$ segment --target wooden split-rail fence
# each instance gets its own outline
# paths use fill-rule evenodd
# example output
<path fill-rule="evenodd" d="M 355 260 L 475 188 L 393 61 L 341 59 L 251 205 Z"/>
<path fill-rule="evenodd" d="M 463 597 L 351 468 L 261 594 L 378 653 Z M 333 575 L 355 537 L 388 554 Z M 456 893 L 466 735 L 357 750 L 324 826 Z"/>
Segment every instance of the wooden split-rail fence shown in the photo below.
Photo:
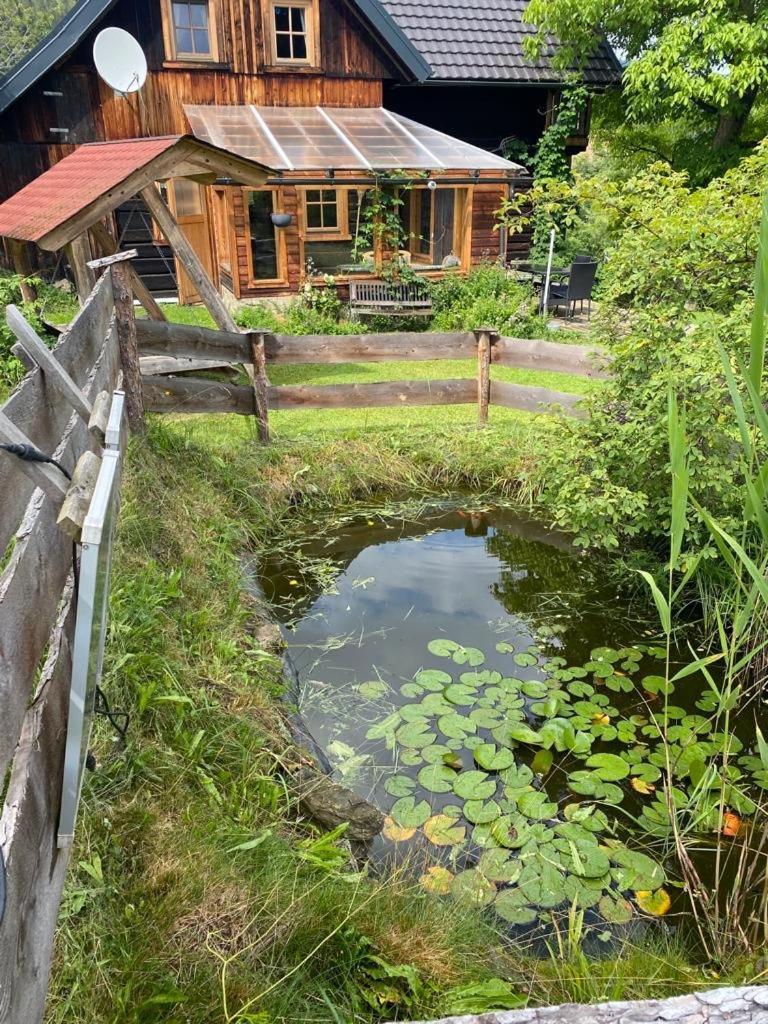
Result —
<path fill-rule="evenodd" d="M 178 374 L 169 376 L 143 373 L 142 384 L 144 407 L 149 411 L 168 413 L 232 413 L 257 416 L 262 439 L 268 439 L 268 411 L 466 404 L 477 403 L 479 422 L 487 422 L 489 407 L 494 405 L 531 412 L 559 412 L 572 416 L 581 416 L 579 394 L 493 380 L 489 369 L 494 365 L 601 378 L 608 376 L 604 351 L 593 347 L 505 337 L 490 329 L 450 333 L 419 332 L 346 335 L 291 335 L 260 331 L 232 333 L 176 323 L 136 320 L 136 337 L 142 364 L 165 370 L 198 366 L 208 368 L 227 363 L 250 365 L 253 386 Z M 295 364 L 318 364 L 469 359 L 477 360 L 477 378 L 395 381 L 324 385 L 269 385 L 267 370 L 270 365 Z"/>
<path fill-rule="evenodd" d="M 55 464 L 22 460 L 7 450 L 0 450 L 0 775 L 5 781 L 0 827 L 0 850 L 4 867 L 4 904 L 0 924 L 0 1021 L 4 1024 L 34 1024 L 42 1018 L 60 898 L 67 866 L 68 850 L 57 848 L 57 830 L 72 669 L 76 608 L 72 545 L 87 508 L 87 496 L 78 485 L 78 467 L 98 461 L 107 427 L 108 399 L 118 380 L 120 361 L 111 275 L 101 278 L 74 321 L 64 332 L 51 353 L 17 311 L 9 306 L 8 321 L 19 339 L 21 356 L 31 369 L 0 409 L 0 444 L 15 446 L 29 445 L 54 458 L 74 479 L 72 484 Z"/>
<path fill-rule="evenodd" d="M 270 410 L 476 403 L 480 422 L 486 421 L 490 404 L 532 411 L 559 409 L 577 415 L 578 395 L 491 381 L 491 364 L 601 377 L 606 373 L 600 352 L 584 347 L 505 338 L 486 328 L 471 332 L 292 336 L 263 331 L 236 333 L 134 318 L 127 253 L 96 262 L 104 272 L 76 318 L 49 351 L 18 311 L 9 306 L 7 320 L 19 340 L 18 353 L 30 371 L 0 409 L 0 443 L 18 451 L 0 450 L 0 770 L 5 783 L 0 829 L 0 923 L 0 1024 L 35 1024 L 42 1019 L 60 899 L 66 873 L 68 849 L 57 844 L 77 605 L 73 542 L 88 510 L 94 469 L 103 453 L 110 396 L 118 385 L 124 389 L 128 422 L 139 428 L 144 411 L 256 415 L 261 440 L 268 441 Z M 477 379 L 419 380 L 364 384 L 271 386 L 267 379 L 270 364 L 384 362 L 390 360 L 477 360 Z M 228 380 L 188 377 L 182 369 L 245 366 L 252 381 L 248 386 Z M 52 457 L 60 465 L 17 458 L 23 447 Z"/>

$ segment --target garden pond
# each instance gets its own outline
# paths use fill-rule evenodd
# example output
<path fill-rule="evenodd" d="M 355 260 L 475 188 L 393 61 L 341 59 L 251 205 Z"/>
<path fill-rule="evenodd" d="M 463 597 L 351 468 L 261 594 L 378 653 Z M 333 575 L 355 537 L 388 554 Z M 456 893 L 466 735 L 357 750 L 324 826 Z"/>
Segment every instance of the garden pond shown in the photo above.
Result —
<path fill-rule="evenodd" d="M 392 513 L 359 508 L 261 562 L 258 580 L 282 625 L 300 719 L 339 780 L 386 814 L 385 828 L 372 844 L 371 859 L 377 867 L 404 865 L 429 890 L 490 910 L 520 937 L 545 935 L 555 917 L 581 908 L 592 934 L 604 939 L 635 921 L 657 917 L 683 921 L 689 906 L 670 859 L 672 833 L 668 800 L 683 809 L 698 837 L 693 855 L 703 878 L 725 812 L 738 823 L 755 811 L 754 794 L 768 787 L 768 773 L 758 757 L 716 717 L 716 692 L 699 671 L 674 679 L 682 666 L 702 656 L 683 638 L 668 659 L 640 587 L 623 593 L 599 558 L 576 551 L 567 539 L 514 510 L 450 503 Z"/>

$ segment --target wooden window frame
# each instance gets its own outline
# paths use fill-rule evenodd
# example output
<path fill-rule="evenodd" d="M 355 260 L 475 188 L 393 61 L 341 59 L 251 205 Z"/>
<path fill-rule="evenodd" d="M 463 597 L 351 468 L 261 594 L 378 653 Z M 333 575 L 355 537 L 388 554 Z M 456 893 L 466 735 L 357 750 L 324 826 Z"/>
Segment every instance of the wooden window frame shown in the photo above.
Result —
<path fill-rule="evenodd" d="M 349 226 L 349 189 L 331 185 L 329 186 L 308 186 L 299 188 L 302 235 L 309 241 L 347 241 L 352 237 Z M 308 226 L 307 209 L 307 195 L 311 192 L 322 192 L 333 191 L 335 195 L 337 218 L 337 227 L 312 227 Z"/>
<path fill-rule="evenodd" d="M 211 191 L 211 219 L 214 235 L 214 251 L 216 262 L 220 270 L 232 277 L 233 287 L 237 274 L 237 249 L 231 186 L 212 186 Z M 226 261 L 222 261 L 219 246 L 220 241 L 226 248 Z M 221 202 L 221 209 L 217 206 Z"/>
<path fill-rule="evenodd" d="M 320 67 L 319 36 L 319 0 L 263 0 L 262 11 L 267 65 L 284 69 L 293 68 L 305 70 Z M 307 58 L 280 58 L 277 54 L 277 44 L 274 9 L 279 6 L 304 8 L 306 12 L 306 30 Z"/>
<path fill-rule="evenodd" d="M 165 62 L 187 65 L 201 65 L 219 64 L 221 60 L 221 50 L 219 38 L 219 13 L 217 7 L 217 0 L 206 0 L 208 12 L 208 29 L 211 52 L 206 55 L 185 52 L 177 50 L 173 11 L 173 0 L 161 0 L 162 23 L 165 55 Z"/>
<path fill-rule="evenodd" d="M 244 210 L 244 225 L 246 245 L 246 256 L 248 276 L 247 290 L 269 287 L 283 286 L 288 284 L 288 273 L 286 235 L 287 229 L 279 229 L 273 226 L 276 240 L 276 253 L 278 277 L 266 279 L 256 279 L 254 275 L 250 231 L 249 196 L 250 192 L 271 192 L 273 196 L 273 208 L 278 207 L 280 202 L 280 190 L 275 187 L 251 188 L 243 187 L 242 194 Z"/>

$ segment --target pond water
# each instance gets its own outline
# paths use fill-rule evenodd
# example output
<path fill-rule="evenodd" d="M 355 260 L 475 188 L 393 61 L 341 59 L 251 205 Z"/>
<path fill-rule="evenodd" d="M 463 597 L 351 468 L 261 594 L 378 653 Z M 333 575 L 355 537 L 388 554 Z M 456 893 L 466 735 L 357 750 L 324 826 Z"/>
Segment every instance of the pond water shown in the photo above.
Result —
<path fill-rule="evenodd" d="M 334 776 L 387 814 L 385 829 L 372 845 L 372 860 L 379 866 L 406 864 L 427 888 L 488 909 L 519 936 L 538 937 L 576 903 L 601 939 L 639 919 L 683 912 L 688 901 L 665 868 L 671 830 L 662 779 L 672 773 L 672 798 L 683 803 L 721 753 L 722 737 L 710 719 L 713 702 L 703 677 L 692 675 L 677 684 L 667 683 L 666 657 L 644 604 L 619 590 L 601 560 L 576 552 L 566 539 L 514 511 L 452 504 L 392 515 L 355 510 L 330 531 L 308 536 L 260 566 L 260 584 L 280 616 L 296 686 L 295 698 L 304 726 L 329 759 Z M 712 830 L 712 816 L 721 812 L 719 786 L 695 802 L 703 833 Z M 733 783 L 727 805 L 748 814 L 750 797 Z M 754 756 L 745 755 L 745 771 L 757 772 Z"/>

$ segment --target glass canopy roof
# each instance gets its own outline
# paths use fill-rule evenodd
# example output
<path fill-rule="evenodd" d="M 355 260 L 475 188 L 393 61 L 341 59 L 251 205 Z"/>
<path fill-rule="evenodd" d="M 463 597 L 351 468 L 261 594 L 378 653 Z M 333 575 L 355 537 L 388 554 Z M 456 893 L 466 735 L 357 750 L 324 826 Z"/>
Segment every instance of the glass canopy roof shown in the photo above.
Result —
<path fill-rule="evenodd" d="M 510 172 L 523 170 L 519 165 L 380 107 L 365 108 L 282 107 L 185 105 L 184 109 L 194 136 L 276 170 L 381 170 L 401 168 L 405 170 L 492 170 Z"/>

